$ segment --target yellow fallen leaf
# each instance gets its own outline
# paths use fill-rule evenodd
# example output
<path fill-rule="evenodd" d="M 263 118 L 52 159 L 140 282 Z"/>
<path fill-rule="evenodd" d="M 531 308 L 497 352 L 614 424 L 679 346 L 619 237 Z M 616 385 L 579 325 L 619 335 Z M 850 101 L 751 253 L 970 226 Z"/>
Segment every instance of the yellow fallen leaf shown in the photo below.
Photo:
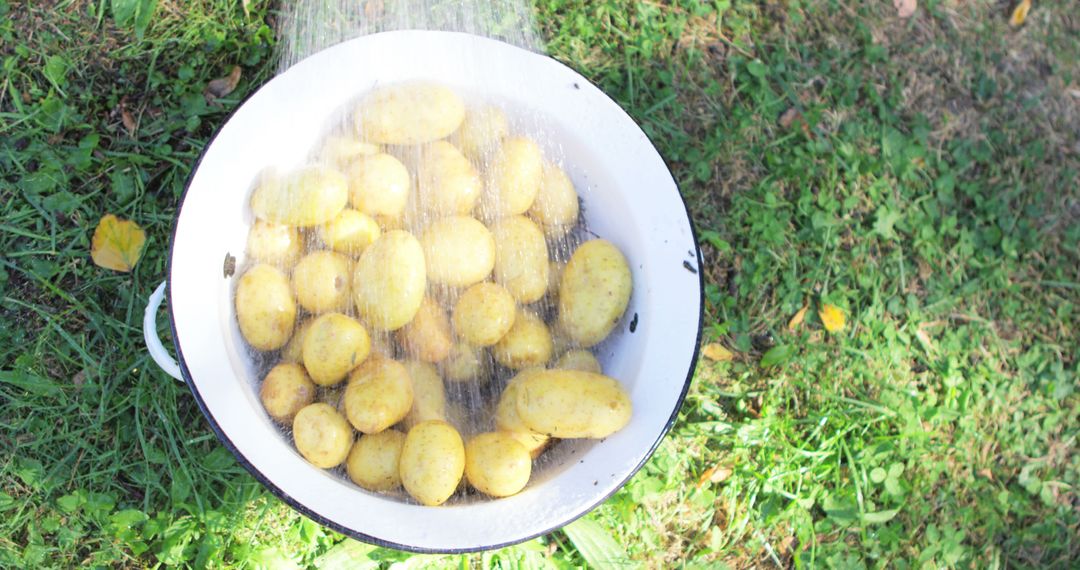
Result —
<path fill-rule="evenodd" d="M 730 361 L 734 359 L 734 353 L 733 353 L 722 345 L 718 343 L 710 343 L 704 347 L 702 352 L 706 359 L 721 362 Z"/>
<path fill-rule="evenodd" d="M 796 328 L 800 326 L 803 322 L 807 311 L 809 306 L 805 304 L 790 320 L 787 326 L 789 331 L 794 332 Z"/>
<path fill-rule="evenodd" d="M 833 304 L 823 303 L 819 311 L 819 316 L 826 330 L 832 333 L 837 332 L 843 329 L 845 325 L 845 316 L 842 310 Z"/>
<path fill-rule="evenodd" d="M 92 238 L 91 251 L 92 260 L 98 266 L 122 272 L 130 272 L 139 260 L 146 237 L 144 231 L 134 221 L 122 220 L 110 213 L 101 218 Z"/>
<path fill-rule="evenodd" d="M 1024 23 L 1031 7 L 1031 0 L 1023 0 L 1017 4 L 1012 13 L 1009 22 L 1010 26 L 1017 27 Z"/>

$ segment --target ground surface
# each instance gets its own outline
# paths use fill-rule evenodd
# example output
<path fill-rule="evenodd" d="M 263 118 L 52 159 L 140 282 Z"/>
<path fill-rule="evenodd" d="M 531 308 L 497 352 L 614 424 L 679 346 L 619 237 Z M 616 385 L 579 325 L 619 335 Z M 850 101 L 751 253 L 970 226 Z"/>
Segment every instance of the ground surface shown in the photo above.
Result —
<path fill-rule="evenodd" d="M 216 441 L 187 390 L 156 371 L 142 347 L 140 316 L 146 298 L 161 279 L 172 217 L 193 159 L 231 109 L 274 71 L 274 12 L 261 2 L 159 0 L 155 11 L 124 15 L 123 8 L 153 1 L 0 2 L 0 546 L 0 567 L 144 566 L 293 567 L 674 567 L 1014 567 L 1067 568 L 1080 564 L 1080 477 L 1077 313 L 1080 309 L 1080 20 L 1069 2 L 1036 2 L 1024 26 L 1009 27 L 1009 5 L 999 2 L 924 1 L 907 20 L 887 1 L 647 2 L 539 0 L 535 9 L 551 54 L 577 68 L 619 101 L 649 131 L 680 183 L 700 233 L 707 266 L 707 342 L 719 342 L 736 353 L 732 362 L 701 361 L 680 420 L 651 461 L 624 489 L 577 526 L 501 552 L 463 557 L 413 556 L 359 545 L 306 520 L 262 490 Z M 147 251 L 132 274 L 113 273 L 90 264 L 90 235 L 105 212 L 135 220 L 148 230 Z M 211 106 L 203 88 L 235 65 L 243 70 L 237 91 Z M 828 335 L 815 313 L 821 303 L 835 304 L 846 314 L 846 328 Z M 788 322 L 808 302 L 805 322 L 789 331 Z M 613 555 L 602 538 L 618 537 Z"/>

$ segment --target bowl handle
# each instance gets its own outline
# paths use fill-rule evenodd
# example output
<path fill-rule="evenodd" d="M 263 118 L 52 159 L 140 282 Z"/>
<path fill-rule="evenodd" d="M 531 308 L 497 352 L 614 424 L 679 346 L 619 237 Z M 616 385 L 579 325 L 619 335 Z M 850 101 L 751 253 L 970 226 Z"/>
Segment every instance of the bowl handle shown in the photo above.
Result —
<path fill-rule="evenodd" d="M 145 344 L 154 362 L 166 373 L 178 380 L 183 381 L 183 377 L 179 365 L 164 346 L 157 334 L 156 319 L 157 311 L 163 300 L 167 282 L 163 281 L 150 297 L 144 313 L 143 328 Z"/>

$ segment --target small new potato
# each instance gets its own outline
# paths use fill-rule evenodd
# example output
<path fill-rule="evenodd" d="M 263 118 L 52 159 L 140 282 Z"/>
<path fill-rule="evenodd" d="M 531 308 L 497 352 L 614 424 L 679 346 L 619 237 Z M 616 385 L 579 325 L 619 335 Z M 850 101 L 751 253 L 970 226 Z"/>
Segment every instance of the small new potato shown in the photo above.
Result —
<path fill-rule="evenodd" d="M 359 158 L 352 163 L 346 172 L 348 181 L 349 201 L 354 208 L 377 219 L 399 220 L 406 208 L 411 184 L 409 172 L 403 163 L 389 154 L 380 153 Z"/>
<path fill-rule="evenodd" d="M 399 464 L 399 470 L 403 485 L 407 492 L 420 503 L 429 506 L 440 505 L 450 498 L 457 489 L 464 473 L 465 453 L 463 441 L 457 430 L 446 421 L 432 420 L 417 425 L 408 431 Z"/>
<path fill-rule="evenodd" d="M 470 161 L 452 144 L 446 141 L 437 141 L 420 149 L 416 167 L 417 177 L 417 190 L 416 199 L 420 208 L 431 216 L 460 215 L 470 215 L 482 192 L 482 182 L 479 174 Z"/>
<path fill-rule="evenodd" d="M 284 363 L 288 363 L 303 364 L 303 341 L 307 332 L 314 318 L 307 318 L 296 326 L 293 333 L 286 345 L 280 350 L 280 361 Z"/>
<path fill-rule="evenodd" d="M 603 438 L 625 427 L 631 418 L 632 408 L 630 397 L 619 382 L 607 376 L 574 370 L 546 370 L 533 373 L 522 379 L 517 389 L 516 400 L 516 411 L 523 424 L 532 431 L 559 438 Z"/>
<path fill-rule="evenodd" d="M 381 230 L 376 220 L 370 216 L 359 211 L 351 209 L 345 209 L 334 219 L 319 227 L 318 234 L 323 243 L 336 252 L 349 255 L 358 255 L 362 252 L 381 235 Z"/>
<path fill-rule="evenodd" d="M 600 364 L 596 357 L 590 352 L 584 349 L 575 349 L 567 352 L 557 359 L 552 368 L 556 369 L 571 370 L 577 370 L 599 374 L 603 372 Z"/>
<path fill-rule="evenodd" d="M 632 285 L 631 273 L 624 255 L 610 242 L 599 238 L 583 243 L 573 254 L 562 274 L 558 302 L 558 324 L 571 340 L 586 348 L 594 346 L 608 336 L 626 310 L 631 295 Z"/>
<path fill-rule="evenodd" d="M 352 431 L 344 417 L 331 406 L 324 403 L 315 403 L 302 408 L 296 415 L 292 423 L 294 444 L 303 457 L 316 467 L 327 469 L 340 465 L 347 457 L 353 442 Z"/>
<path fill-rule="evenodd" d="M 316 394 L 316 387 L 302 367 L 296 364 L 284 363 L 276 366 L 265 376 L 260 388 L 260 399 L 269 416 L 280 424 L 290 424 L 298 411 L 313 402 Z"/>
<path fill-rule="evenodd" d="M 457 287 L 467 287 L 484 280 L 490 275 L 495 264 L 495 241 L 491 233 L 480 221 L 468 216 L 452 216 L 435 221 L 424 232 L 420 238 L 420 242 L 427 265 L 427 276 L 433 283 Z"/>
<path fill-rule="evenodd" d="M 330 221 L 345 208 L 348 198 L 348 186 L 345 176 L 334 169 L 321 165 L 305 166 L 284 176 L 271 174 L 264 176 L 252 194 L 250 204 L 253 212 L 258 218 L 277 224 L 302 227 L 315 226 Z"/>
<path fill-rule="evenodd" d="M 564 171 L 555 164 L 551 163 L 544 163 L 540 186 L 536 199 L 528 212 L 531 217 L 544 228 L 546 234 L 550 237 L 557 237 L 562 235 L 577 223 L 579 212 L 579 200 L 578 195 L 571 181 Z"/>
<path fill-rule="evenodd" d="M 275 267 L 265 264 L 259 264 L 250 268 L 240 277 L 236 291 L 235 304 L 238 323 L 244 339 L 256 350 L 267 351 L 282 347 L 288 340 L 293 331 L 297 310 L 292 289 L 285 274 Z"/>
<path fill-rule="evenodd" d="M 456 131 L 459 144 L 463 152 L 474 161 L 481 162 L 487 157 L 492 156 L 509 131 L 509 125 L 505 114 L 497 107 L 490 105 L 467 109 L 462 126 Z"/>
<path fill-rule="evenodd" d="M 450 326 L 450 321 L 442 307 L 430 297 L 425 297 L 413 320 L 395 333 L 400 344 L 407 354 L 426 362 L 436 363 L 442 361 L 449 355 L 453 342 Z"/>
<path fill-rule="evenodd" d="M 473 346 L 482 347 L 494 345 L 508 333 L 514 324 L 517 309 L 513 296 L 503 286 L 489 282 L 482 282 L 469 287 L 460 297 L 454 306 L 452 318 L 455 332 L 460 337 Z"/>
<path fill-rule="evenodd" d="M 292 279 L 297 301 L 305 310 L 315 314 L 331 311 L 343 311 L 347 306 L 350 299 L 352 272 L 352 265 L 349 259 L 340 253 L 323 250 L 310 252 L 299 261 L 293 271 Z"/>
<path fill-rule="evenodd" d="M 409 81 L 376 88 L 363 97 L 358 106 L 356 113 L 358 129 L 365 139 L 376 143 L 396 145 L 412 145 L 426 143 L 447 137 L 461 125 L 465 115 L 464 103 L 458 95 L 446 87 L 432 83 L 417 81 Z"/>
<path fill-rule="evenodd" d="M 532 206 L 539 192 L 543 166 L 542 152 L 536 143 L 524 137 L 513 137 L 506 139 L 494 158 L 486 181 L 483 208 L 487 217 L 493 219 L 507 216 L 523 214 Z"/>
<path fill-rule="evenodd" d="M 457 342 L 452 346 L 450 354 L 441 364 L 441 368 L 447 380 L 455 382 L 464 382 L 478 379 L 484 371 L 484 363 L 485 355 L 482 348 L 475 347 L 463 342 Z"/>
<path fill-rule="evenodd" d="M 519 310 L 510 331 L 493 347 L 493 354 L 497 362 L 505 367 L 518 370 L 536 366 L 545 366 L 552 356 L 553 346 L 551 334 L 543 321 L 533 313 L 525 310 Z"/>
<path fill-rule="evenodd" d="M 526 486 L 531 476 L 532 460 L 527 449 L 508 433 L 488 432 L 473 437 L 465 446 L 465 475 L 469 483 L 475 488 L 491 497 L 506 497 L 516 494 Z"/>
<path fill-rule="evenodd" d="M 349 372 L 366 360 L 371 348 L 370 337 L 363 325 L 351 317 L 338 313 L 327 313 L 315 319 L 305 335 L 302 349 L 303 363 L 313 381 L 321 386 L 331 386 L 340 382 Z"/>
<path fill-rule="evenodd" d="M 249 231 L 246 247 L 246 252 L 253 261 L 279 266 L 286 269 L 293 266 L 300 257 L 302 247 L 300 235 L 297 229 L 293 227 L 275 224 L 262 220 L 257 219 Z"/>
<path fill-rule="evenodd" d="M 411 360 L 403 363 L 411 380 L 414 394 L 412 407 L 404 422 L 406 426 L 411 427 L 419 423 L 430 420 L 447 420 L 445 387 L 437 369 L 430 363 Z"/>
<path fill-rule="evenodd" d="M 410 233 L 398 229 L 383 234 L 365 250 L 356 264 L 353 279 L 354 298 L 357 310 L 363 319 L 374 328 L 382 330 L 395 330 L 407 324 L 414 318 L 422 303 L 427 285 L 427 273 L 423 249 L 417 239 Z"/>
<path fill-rule="evenodd" d="M 521 371 L 509 381 L 500 397 L 495 410 L 495 423 L 498 430 L 508 434 L 523 445 L 530 455 L 534 459 L 542 453 L 550 440 L 547 435 L 534 432 L 523 423 L 517 412 L 517 397 L 519 386 L 522 380 L 531 374 L 542 369 L 536 368 L 532 368 Z"/>
<path fill-rule="evenodd" d="M 380 151 L 378 145 L 364 142 L 348 137 L 332 135 L 326 138 L 316 155 L 317 160 L 334 165 L 339 168 L 344 168 L 357 158 L 376 154 Z"/>
<path fill-rule="evenodd" d="M 351 480 L 362 488 L 377 492 L 392 491 L 401 485 L 401 478 L 399 472 L 399 462 L 406 437 L 404 433 L 393 429 L 388 429 L 377 434 L 365 435 L 356 440 L 346 460 L 346 469 Z"/>
<path fill-rule="evenodd" d="M 550 266 L 547 246 L 543 232 L 534 222 L 523 216 L 510 216 L 492 223 L 491 230 L 495 245 L 495 254 L 494 275 L 495 281 L 505 286 L 514 298 L 522 304 L 532 303 L 542 298 L 548 287 Z"/>
<path fill-rule="evenodd" d="M 406 368 L 399 362 L 384 358 L 372 358 L 351 373 L 344 394 L 346 415 L 350 423 L 359 431 L 366 434 L 378 433 L 401 421 L 411 410 L 414 396 L 412 382 Z"/>

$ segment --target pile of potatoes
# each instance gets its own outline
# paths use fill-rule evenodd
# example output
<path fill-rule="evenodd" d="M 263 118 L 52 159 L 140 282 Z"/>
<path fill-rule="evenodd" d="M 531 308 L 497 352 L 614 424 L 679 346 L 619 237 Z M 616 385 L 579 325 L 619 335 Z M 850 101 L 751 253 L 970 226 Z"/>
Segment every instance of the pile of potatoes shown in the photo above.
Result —
<path fill-rule="evenodd" d="M 441 505 L 467 484 L 492 498 L 516 494 L 529 482 L 533 463 L 553 438 L 603 438 L 623 428 L 631 418 L 631 399 L 617 380 L 605 376 L 590 349 L 608 336 L 624 314 L 632 291 L 631 275 L 625 256 L 609 241 L 581 238 L 578 195 L 568 176 L 530 138 L 514 134 L 502 109 L 485 103 L 468 107 L 456 92 L 434 83 L 407 82 L 374 89 L 359 100 L 350 125 L 323 140 L 307 165 L 289 172 L 265 172 L 256 183 L 249 204 L 256 219 L 248 237 L 245 267 L 236 284 L 235 301 L 239 329 L 247 343 L 273 365 L 261 382 L 260 397 L 268 415 L 290 431 L 297 450 L 310 463 L 326 470 L 344 465 L 348 477 L 363 489 L 393 493 L 400 487 L 423 505 Z M 446 386 L 482 386 L 494 396 L 489 405 L 452 401 Z"/>

